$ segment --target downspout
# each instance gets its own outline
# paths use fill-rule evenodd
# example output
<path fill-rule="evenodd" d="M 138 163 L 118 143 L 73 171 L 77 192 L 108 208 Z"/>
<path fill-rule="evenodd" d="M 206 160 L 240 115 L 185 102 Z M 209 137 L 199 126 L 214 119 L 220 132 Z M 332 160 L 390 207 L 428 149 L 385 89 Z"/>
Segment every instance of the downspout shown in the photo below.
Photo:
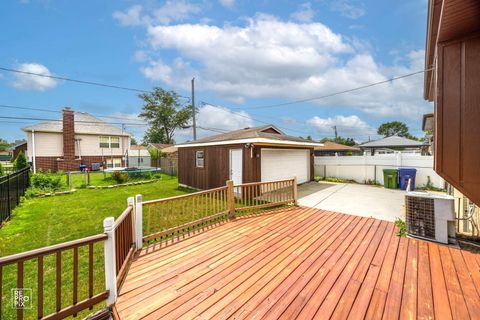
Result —
<path fill-rule="evenodd" d="M 36 158 L 35 141 L 35 133 L 33 128 L 32 131 L 32 157 L 33 171 L 35 175 L 36 173 Z"/>

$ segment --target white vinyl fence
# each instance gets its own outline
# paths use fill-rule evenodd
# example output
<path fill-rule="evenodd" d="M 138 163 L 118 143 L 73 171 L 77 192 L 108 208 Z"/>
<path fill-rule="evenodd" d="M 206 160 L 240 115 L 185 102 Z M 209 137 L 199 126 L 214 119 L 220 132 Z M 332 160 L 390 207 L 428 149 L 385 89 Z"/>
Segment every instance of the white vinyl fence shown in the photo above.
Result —
<path fill-rule="evenodd" d="M 315 176 L 328 177 L 335 177 L 353 180 L 360 183 L 364 183 L 368 181 L 376 181 L 381 184 L 384 185 L 383 173 L 383 169 L 408 168 L 413 168 L 417 169 L 416 178 L 416 187 L 422 187 L 426 185 L 429 177 L 434 187 L 445 188 L 445 182 L 433 169 L 433 156 L 423 156 L 415 154 L 408 154 L 396 153 L 394 154 L 376 155 L 372 156 L 368 155 L 358 156 L 323 156 L 315 157 Z"/>

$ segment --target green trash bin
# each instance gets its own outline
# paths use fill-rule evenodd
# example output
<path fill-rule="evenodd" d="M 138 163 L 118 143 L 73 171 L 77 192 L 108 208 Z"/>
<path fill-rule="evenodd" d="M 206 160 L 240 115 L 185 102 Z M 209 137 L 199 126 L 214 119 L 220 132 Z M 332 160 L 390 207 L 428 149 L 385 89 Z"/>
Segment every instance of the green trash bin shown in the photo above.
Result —
<path fill-rule="evenodd" d="M 384 177 L 384 187 L 386 188 L 393 189 L 397 189 L 398 183 L 398 170 L 396 169 L 383 169 Z"/>

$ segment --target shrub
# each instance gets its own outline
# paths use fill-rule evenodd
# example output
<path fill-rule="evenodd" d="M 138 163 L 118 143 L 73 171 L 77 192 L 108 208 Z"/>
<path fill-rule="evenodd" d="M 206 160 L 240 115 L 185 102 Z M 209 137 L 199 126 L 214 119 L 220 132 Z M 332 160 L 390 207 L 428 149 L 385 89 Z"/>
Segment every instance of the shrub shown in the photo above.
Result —
<path fill-rule="evenodd" d="M 28 167 L 28 163 L 23 151 L 20 151 L 20 152 L 17 157 L 14 161 L 13 165 L 14 165 L 15 170 L 19 170 Z"/>
<path fill-rule="evenodd" d="M 112 178 L 114 179 L 117 184 L 122 184 L 128 181 L 128 177 L 129 177 L 127 172 L 115 171 L 112 174 Z"/>
<path fill-rule="evenodd" d="M 1 176 L 5 175 L 5 171 L 1 163 L 0 164 L 0 176 Z"/>
<path fill-rule="evenodd" d="M 32 176 L 31 182 L 31 186 L 35 189 L 46 192 L 52 192 L 60 190 L 64 185 L 62 181 L 62 177 L 59 175 L 52 174 L 48 173 L 41 173 L 41 172 Z"/>

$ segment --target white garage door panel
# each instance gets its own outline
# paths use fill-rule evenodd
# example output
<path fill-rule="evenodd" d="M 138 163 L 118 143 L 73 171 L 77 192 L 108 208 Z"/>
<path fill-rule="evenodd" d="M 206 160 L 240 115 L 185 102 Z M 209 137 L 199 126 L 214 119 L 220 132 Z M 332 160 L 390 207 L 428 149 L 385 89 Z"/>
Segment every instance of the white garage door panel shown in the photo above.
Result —
<path fill-rule="evenodd" d="M 297 182 L 300 183 L 309 182 L 310 154 L 309 150 L 289 149 L 262 149 L 261 154 L 261 181 L 268 181 L 285 179 L 289 179 L 295 176 L 297 177 Z"/>

